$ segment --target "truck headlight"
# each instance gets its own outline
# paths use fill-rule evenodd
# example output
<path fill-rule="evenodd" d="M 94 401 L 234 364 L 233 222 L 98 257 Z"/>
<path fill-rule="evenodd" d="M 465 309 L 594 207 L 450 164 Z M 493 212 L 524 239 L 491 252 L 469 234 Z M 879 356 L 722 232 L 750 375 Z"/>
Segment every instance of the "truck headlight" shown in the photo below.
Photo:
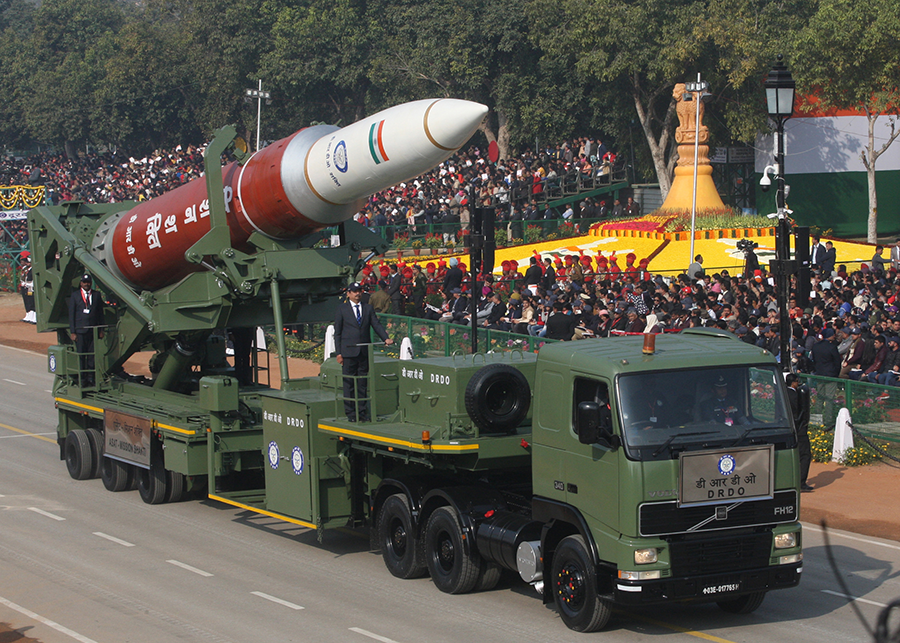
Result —
<path fill-rule="evenodd" d="M 660 570 L 644 571 L 634 571 L 618 570 L 618 578 L 624 580 L 638 581 L 641 580 L 657 580 L 661 578 L 661 574 Z"/>
<path fill-rule="evenodd" d="M 638 549 L 634 551 L 634 562 L 638 565 L 656 563 L 658 560 L 658 552 L 657 548 L 645 548 L 643 549 Z"/>
<path fill-rule="evenodd" d="M 774 545 L 775 549 L 779 549 L 792 548 L 797 546 L 797 532 L 788 532 L 790 533 L 776 534 L 774 537 Z"/>

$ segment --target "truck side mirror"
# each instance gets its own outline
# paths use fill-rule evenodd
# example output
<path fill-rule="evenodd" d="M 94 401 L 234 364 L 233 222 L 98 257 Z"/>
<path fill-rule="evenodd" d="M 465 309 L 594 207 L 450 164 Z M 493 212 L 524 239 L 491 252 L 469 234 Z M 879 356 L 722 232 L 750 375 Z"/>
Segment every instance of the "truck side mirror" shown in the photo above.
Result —
<path fill-rule="evenodd" d="M 608 442 L 612 443 L 611 415 L 608 407 L 594 402 L 580 402 L 577 407 L 575 428 L 579 438 L 579 442 L 583 444 L 594 444 L 603 439 Z"/>

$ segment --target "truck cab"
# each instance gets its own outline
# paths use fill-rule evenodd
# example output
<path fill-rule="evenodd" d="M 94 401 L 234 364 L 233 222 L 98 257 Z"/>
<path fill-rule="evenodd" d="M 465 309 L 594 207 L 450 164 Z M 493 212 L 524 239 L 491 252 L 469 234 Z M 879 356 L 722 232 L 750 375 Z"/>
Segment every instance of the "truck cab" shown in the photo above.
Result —
<path fill-rule="evenodd" d="M 767 590 L 797 585 L 801 571 L 797 443 L 782 375 L 771 353 L 722 332 L 694 330 L 658 338 L 655 349 L 647 352 L 639 337 L 549 345 L 541 349 L 535 380 L 532 443 L 533 515 L 544 527 L 541 545 L 545 570 L 553 570 L 544 586 L 545 600 L 555 600 L 566 623 L 577 630 L 597 629 L 610 603 L 641 604 L 683 599 L 714 600 L 726 611 L 749 612 L 759 606 Z"/>

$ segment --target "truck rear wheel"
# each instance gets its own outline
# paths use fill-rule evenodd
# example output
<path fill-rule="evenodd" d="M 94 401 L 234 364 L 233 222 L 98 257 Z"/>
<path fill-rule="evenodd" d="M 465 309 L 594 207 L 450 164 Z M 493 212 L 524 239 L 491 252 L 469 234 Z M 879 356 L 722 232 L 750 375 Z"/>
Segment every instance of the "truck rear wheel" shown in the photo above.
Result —
<path fill-rule="evenodd" d="M 102 453 L 103 434 L 97 429 L 90 428 L 85 431 L 91 447 L 92 465 L 90 475 L 91 479 L 98 477 L 100 472 Z"/>
<path fill-rule="evenodd" d="M 717 601 L 717 605 L 725 612 L 736 614 L 749 614 L 756 610 L 762 603 L 766 595 L 766 591 L 761 591 L 722 601 Z"/>
<path fill-rule="evenodd" d="M 444 593 L 459 594 L 471 591 L 476 585 L 481 564 L 480 556 L 474 551 L 470 554 L 466 553 L 456 511 L 450 507 L 440 507 L 430 516 L 425 533 L 425 553 L 427 568 L 435 585 Z"/>
<path fill-rule="evenodd" d="M 78 480 L 84 480 L 90 478 L 93 467 L 93 461 L 91 445 L 85 430 L 81 429 L 75 429 L 68 433 L 65 443 L 65 457 L 67 469 L 72 478 Z"/>
<path fill-rule="evenodd" d="M 166 470 L 158 466 L 152 466 L 148 469 L 140 469 L 138 472 L 138 491 L 143 501 L 148 504 L 160 504 L 164 502 L 166 496 L 167 484 Z"/>
<path fill-rule="evenodd" d="M 531 396 L 530 387 L 526 378 L 517 368 L 504 364 L 490 364 L 478 370 L 468 382 L 464 397 L 467 413 L 478 428 L 488 433 L 504 432 L 509 433 L 513 432 L 525 418 L 530 406 Z"/>
<path fill-rule="evenodd" d="M 130 470 L 130 465 L 108 457 L 103 457 L 100 466 L 100 477 L 106 489 L 112 492 L 119 492 L 127 490 L 133 473 Z"/>
<path fill-rule="evenodd" d="M 562 540 L 553 557 L 551 578 L 553 595 L 561 619 L 570 629 L 580 632 L 592 632 L 603 628 L 608 622 L 611 615 L 611 606 L 598 596 L 596 570 L 583 538 L 579 535 L 571 535 Z"/>
<path fill-rule="evenodd" d="M 166 473 L 167 483 L 165 503 L 180 502 L 184 494 L 186 483 L 186 479 L 184 475 L 178 472 L 167 470 Z"/>
<path fill-rule="evenodd" d="M 408 500 L 405 494 L 395 494 L 386 499 L 379 514 L 377 525 L 378 540 L 386 567 L 394 576 L 403 579 L 418 578 L 424 576 L 427 570 L 425 563 L 423 562 L 418 540 L 413 527 L 413 522 Z"/>
<path fill-rule="evenodd" d="M 494 589 L 499 582 L 503 571 L 501 567 L 495 563 L 482 560 L 474 590 L 475 592 L 488 591 Z"/>

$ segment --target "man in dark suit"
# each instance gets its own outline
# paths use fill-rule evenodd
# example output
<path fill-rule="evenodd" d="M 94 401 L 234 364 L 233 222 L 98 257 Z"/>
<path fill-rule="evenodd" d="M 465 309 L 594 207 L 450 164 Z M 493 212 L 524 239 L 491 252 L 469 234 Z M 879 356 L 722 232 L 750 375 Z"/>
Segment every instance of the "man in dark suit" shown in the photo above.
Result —
<path fill-rule="evenodd" d="M 388 346 L 394 343 L 379 321 L 372 305 L 361 303 L 362 287 L 357 281 L 347 288 L 347 297 L 349 301 L 339 306 L 334 324 L 335 331 L 334 340 L 338 352 L 337 361 L 342 365 L 344 406 L 346 415 L 350 421 L 369 421 L 368 386 L 368 373 L 369 367 L 367 347 L 359 345 L 369 343 L 372 329 Z"/>
<path fill-rule="evenodd" d="M 830 280 L 836 264 L 836 250 L 831 241 L 825 242 L 825 247 L 821 264 L 821 273 L 823 279 Z"/>
<path fill-rule="evenodd" d="M 442 286 L 442 290 L 448 298 L 451 296 L 452 292 L 455 288 L 461 288 L 463 277 L 462 271 L 459 267 L 457 257 L 452 257 L 449 262 L 450 267 L 447 271 Z"/>
<path fill-rule="evenodd" d="M 796 374 L 790 373 L 784 377 L 788 388 L 788 396 L 797 432 L 800 464 L 800 483 L 801 491 L 806 492 L 814 491 L 807 481 L 811 462 L 811 447 L 808 432 L 810 409 L 810 395 L 808 389 Z"/>
<path fill-rule="evenodd" d="M 71 339 L 75 342 L 75 352 L 80 354 L 81 374 L 81 381 L 83 386 L 92 386 L 94 382 L 94 329 L 97 328 L 97 336 L 102 339 L 104 318 L 103 311 L 103 302 L 98 292 L 92 290 L 92 278 L 90 274 L 84 274 L 81 279 L 79 288 L 72 293 L 69 303 L 69 322 Z"/>

